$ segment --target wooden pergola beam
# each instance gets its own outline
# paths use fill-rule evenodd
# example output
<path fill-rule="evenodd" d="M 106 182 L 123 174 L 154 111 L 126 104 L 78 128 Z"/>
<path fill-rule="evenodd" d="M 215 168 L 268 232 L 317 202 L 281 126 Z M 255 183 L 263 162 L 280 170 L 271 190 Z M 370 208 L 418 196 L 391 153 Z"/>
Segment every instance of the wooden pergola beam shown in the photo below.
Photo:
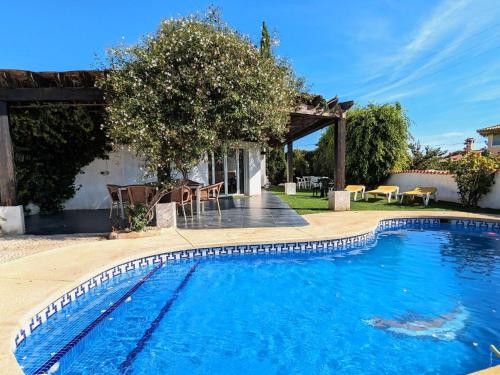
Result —
<path fill-rule="evenodd" d="M 0 101 L 9 102 L 38 102 L 57 101 L 66 102 L 70 101 L 91 102 L 103 103 L 103 93 L 99 88 L 89 87 L 68 88 L 52 87 L 41 87 L 39 88 L 0 88 Z"/>
<path fill-rule="evenodd" d="M 341 117 L 337 119 L 335 126 L 335 145 L 334 149 L 335 167 L 335 190 L 339 191 L 344 190 L 345 186 L 345 177 L 346 155 L 346 115 L 344 112 Z"/>
<path fill-rule="evenodd" d="M 13 147 L 10 134 L 8 110 L 8 106 L 6 102 L 0 100 L 0 206 L 16 206 L 16 189 L 14 164 Z"/>
<path fill-rule="evenodd" d="M 294 126 L 292 121 L 286 140 L 289 141 L 293 141 L 299 139 L 308 135 L 329 125 L 335 123 L 335 118 L 330 117 L 318 116 L 313 117 L 310 115 L 311 117 L 304 117 L 303 126 Z M 297 118 L 300 116 L 291 115 Z"/>
<path fill-rule="evenodd" d="M 293 182 L 294 175 L 293 166 L 293 142 L 291 141 L 287 143 L 287 182 L 289 183 Z"/>

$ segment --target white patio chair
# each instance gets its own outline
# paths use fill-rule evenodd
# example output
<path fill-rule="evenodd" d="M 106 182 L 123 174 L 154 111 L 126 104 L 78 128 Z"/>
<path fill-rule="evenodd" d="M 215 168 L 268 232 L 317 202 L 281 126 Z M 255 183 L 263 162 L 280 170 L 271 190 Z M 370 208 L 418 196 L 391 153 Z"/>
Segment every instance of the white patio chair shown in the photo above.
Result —
<path fill-rule="evenodd" d="M 304 177 L 298 177 L 296 178 L 297 182 L 297 189 L 305 189 L 306 185 L 306 182 Z"/>
<path fill-rule="evenodd" d="M 311 178 L 313 177 L 309 176 L 304 176 L 304 182 L 305 186 L 304 187 L 309 190 L 311 187 Z"/>

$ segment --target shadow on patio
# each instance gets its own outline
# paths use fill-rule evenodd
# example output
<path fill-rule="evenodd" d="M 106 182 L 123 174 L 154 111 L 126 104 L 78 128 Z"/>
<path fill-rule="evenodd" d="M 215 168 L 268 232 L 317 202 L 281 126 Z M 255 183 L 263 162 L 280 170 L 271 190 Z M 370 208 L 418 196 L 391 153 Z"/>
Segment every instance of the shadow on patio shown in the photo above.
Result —
<path fill-rule="evenodd" d="M 194 229 L 233 228 L 273 227 L 294 226 L 304 226 L 309 224 L 286 203 L 278 197 L 271 193 L 263 190 L 261 196 L 235 198 L 229 197 L 220 200 L 222 215 L 218 215 L 215 205 L 211 202 L 206 204 L 205 212 L 198 216 L 188 216 L 186 221 L 182 215 L 177 216 L 177 228 Z M 112 228 L 108 209 L 101 210 L 68 210 L 49 215 L 33 215 L 25 217 L 26 230 L 28 234 L 46 235 L 59 234 L 90 233 L 103 233 L 110 232 Z"/>
<path fill-rule="evenodd" d="M 220 200 L 222 214 L 219 217 L 215 205 L 211 202 L 205 206 L 205 212 L 199 216 L 187 217 L 186 221 L 181 214 L 177 219 L 177 228 L 196 229 L 227 228 L 281 227 L 286 226 L 303 226 L 308 225 L 307 221 L 297 214 L 288 204 L 272 193 L 262 190 L 262 195 L 258 196 L 235 198 L 224 198 Z"/>

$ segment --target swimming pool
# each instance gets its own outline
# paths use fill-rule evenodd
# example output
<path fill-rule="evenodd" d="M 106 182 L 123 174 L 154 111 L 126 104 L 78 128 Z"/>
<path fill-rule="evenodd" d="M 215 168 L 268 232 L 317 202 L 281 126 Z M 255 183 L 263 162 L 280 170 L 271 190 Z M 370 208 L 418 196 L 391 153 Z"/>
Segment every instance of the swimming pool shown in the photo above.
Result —
<path fill-rule="evenodd" d="M 16 356 L 25 373 L 86 374 L 153 374 L 176 373 L 259 374 L 322 373 L 326 374 L 435 373 L 462 374 L 487 367 L 492 363 L 488 345 L 500 342 L 500 224 L 456 220 L 444 225 L 438 219 L 385 221 L 376 237 L 369 234 L 335 242 L 250 246 L 194 250 L 180 254 L 175 261 L 163 263 L 169 256 L 141 260 L 127 272 L 110 271 L 114 277 L 102 277 L 83 293 L 61 308 L 49 307 L 41 312 L 51 315 L 28 336 L 17 342 Z M 225 255 L 228 251 L 247 255 Z"/>

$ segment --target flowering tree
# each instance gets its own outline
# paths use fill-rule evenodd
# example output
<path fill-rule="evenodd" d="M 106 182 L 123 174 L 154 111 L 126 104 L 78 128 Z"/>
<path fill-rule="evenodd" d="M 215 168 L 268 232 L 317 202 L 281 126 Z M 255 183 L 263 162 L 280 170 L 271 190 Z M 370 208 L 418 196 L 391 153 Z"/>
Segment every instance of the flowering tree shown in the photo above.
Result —
<path fill-rule="evenodd" d="M 205 153 L 224 143 L 228 145 L 242 141 L 251 141 L 265 144 L 283 136 L 299 83 L 287 63 L 270 56 L 262 57 L 250 40 L 233 30 L 221 21 L 218 15 L 211 11 L 205 16 L 198 15 L 163 21 L 155 34 L 147 37 L 139 44 L 127 47 L 119 47 L 109 50 L 109 74 L 99 84 L 105 89 L 110 136 L 114 141 L 131 145 L 140 156 L 144 157 L 151 169 L 157 171 L 160 180 L 168 179 L 171 162 L 185 176 L 190 168 L 199 162 Z"/>

